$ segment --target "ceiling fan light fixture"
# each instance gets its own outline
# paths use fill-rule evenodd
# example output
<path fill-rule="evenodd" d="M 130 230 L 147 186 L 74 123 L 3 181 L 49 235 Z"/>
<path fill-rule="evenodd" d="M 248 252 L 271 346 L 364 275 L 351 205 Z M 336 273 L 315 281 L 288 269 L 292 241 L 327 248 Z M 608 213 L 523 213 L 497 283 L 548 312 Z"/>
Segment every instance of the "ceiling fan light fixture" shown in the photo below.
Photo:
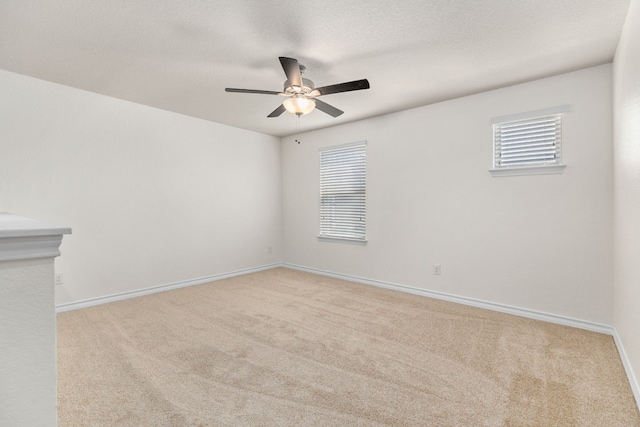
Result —
<path fill-rule="evenodd" d="M 330 85 L 316 88 L 314 82 L 301 76 L 306 68 L 293 58 L 279 57 L 279 59 L 287 79 L 281 92 L 265 90 L 230 88 L 225 88 L 226 92 L 261 94 L 284 96 L 288 98 L 266 117 L 271 118 L 280 117 L 286 110 L 299 117 L 316 109 L 335 118 L 343 114 L 344 112 L 321 100 L 315 98 L 325 95 L 366 89 L 370 87 L 368 80 L 366 79 Z"/>
<path fill-rule="evenodd" d="M 314 110 L 316 106 L 315 100 L 300 96 L 295 96 L 289 98 L 283 102 L 283 104 L 287 111 L 299 116 L 302 115 L 307 114 Z"/>

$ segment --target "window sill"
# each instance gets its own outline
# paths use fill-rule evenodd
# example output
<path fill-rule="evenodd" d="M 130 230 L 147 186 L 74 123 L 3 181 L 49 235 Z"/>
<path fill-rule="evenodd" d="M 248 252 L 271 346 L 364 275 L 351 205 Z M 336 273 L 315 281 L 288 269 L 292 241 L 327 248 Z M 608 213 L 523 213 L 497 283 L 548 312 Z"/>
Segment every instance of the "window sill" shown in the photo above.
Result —
<path fill-rule="evenodd" d="M 550 166 L 546 166 L 524 167 L 514 168 L 492 169 L 490 171 L 493 177 L 512 176 L 534 175 L 553 174 L 562 174 L 567 165 L 552 165 Z"/>
<path fill-rule="evenodd" d="M 343 243 L 359 245 L 364 246 L 367 244 L 367 240 L 358 240 L 345 238 L 333 237 L 322 236 L 318 236 L 318 240 L 320 241 L 338 243 Z"/>

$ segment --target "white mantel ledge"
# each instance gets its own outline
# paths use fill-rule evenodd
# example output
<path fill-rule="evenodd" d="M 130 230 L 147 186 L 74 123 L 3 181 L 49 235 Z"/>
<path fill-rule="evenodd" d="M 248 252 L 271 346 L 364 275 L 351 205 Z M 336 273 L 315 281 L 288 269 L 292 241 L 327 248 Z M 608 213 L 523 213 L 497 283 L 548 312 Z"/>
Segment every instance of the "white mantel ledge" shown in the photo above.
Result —
<path fill-rule="evenodd" d="M 67 227 L 63 227 L 33 219 L 4 212 L 0 212 L 0 261 L 29 259 L 55 257 L 60 255 L 59 247 L 62 240 L 62 235 L 71 233 L 71 229 Z"/>

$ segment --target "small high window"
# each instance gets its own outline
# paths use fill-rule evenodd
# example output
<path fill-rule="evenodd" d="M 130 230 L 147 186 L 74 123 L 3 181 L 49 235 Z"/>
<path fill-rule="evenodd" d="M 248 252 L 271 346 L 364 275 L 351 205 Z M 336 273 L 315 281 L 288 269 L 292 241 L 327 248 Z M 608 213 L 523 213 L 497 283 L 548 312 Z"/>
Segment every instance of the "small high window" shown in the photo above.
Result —
<path fill-rule="evenodd" d="M 511 116 L 493 120 L 493 166 L 492 173 L 496 175 L 509 174 L 509 175 L 522 174 L 561 173 L 564 167 L 562 163 L 562 111 L 567 111 L 568 107 L 558 107 L 558 108 Z"/>

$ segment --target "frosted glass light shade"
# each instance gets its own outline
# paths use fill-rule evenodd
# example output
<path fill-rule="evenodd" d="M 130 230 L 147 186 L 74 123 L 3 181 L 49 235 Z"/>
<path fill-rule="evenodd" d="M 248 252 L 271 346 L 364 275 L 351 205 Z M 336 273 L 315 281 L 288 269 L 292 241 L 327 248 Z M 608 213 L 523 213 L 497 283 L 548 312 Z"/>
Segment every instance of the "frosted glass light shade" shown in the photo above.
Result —
<path fill-rule="evenodd" d="M 292 97 L 286 100 L 285 100 L 283 104 L 287 111 L 299 116 L 300 115 L 307 114 L 315 109 L 315 100 L 303 97 Z"/>

